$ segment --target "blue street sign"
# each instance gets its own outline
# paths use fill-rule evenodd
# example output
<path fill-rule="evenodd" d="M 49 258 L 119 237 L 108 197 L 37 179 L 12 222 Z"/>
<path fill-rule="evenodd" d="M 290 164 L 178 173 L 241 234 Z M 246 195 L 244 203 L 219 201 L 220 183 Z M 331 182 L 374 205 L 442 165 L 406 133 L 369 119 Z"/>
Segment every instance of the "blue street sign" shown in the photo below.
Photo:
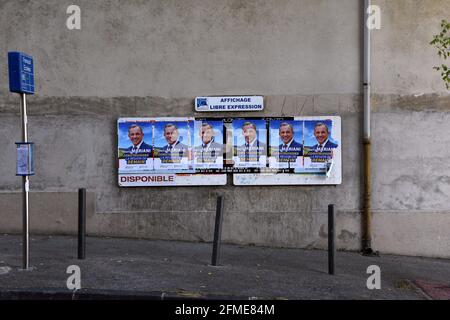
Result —
<path fill-rule="evenodd" d="M 9 82 L 11 92 L 30 94 L 34 94 L 35 91 L 33 58 L 30 56 L 21 52 L 9 52 L 8 55 Z"/>
<path fill-rule="evenodd" d="M 17 150 L 17 164 L 16 175 L 21 176 L 30 176 L 35 174 L 34 169 L 34 142 L 16 142 Z"/>

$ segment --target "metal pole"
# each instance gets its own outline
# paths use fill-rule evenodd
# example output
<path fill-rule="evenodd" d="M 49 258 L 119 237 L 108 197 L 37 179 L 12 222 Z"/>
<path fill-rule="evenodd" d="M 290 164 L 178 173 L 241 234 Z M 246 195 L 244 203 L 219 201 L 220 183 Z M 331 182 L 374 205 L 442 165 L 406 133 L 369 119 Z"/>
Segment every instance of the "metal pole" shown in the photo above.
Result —
<path fill-rule="evenodd" d="M 223 208 L 224 205 L 222 196 L 218 196 L 217 200 L 216 213 L 215 223 L 214 238 L 213 245 L 212 260 L 211 264 L 216 267 L 219 262 L 220 254 L 220 252 L 221 232 L 222 228 Z"/>
<path fill-rule="evenodd" d="M 363 253 L 369 254 L 372 253 L 371 242 L 372 235 L 371 234 L 371 164 L 370 160 L 371 156 L 371 67 L 371 31 L 368 25 L 369 13 L 369 8 L 371 5 L 371 0 L 364 0 L 364 70 L 363 74 L 364 102 L 364 115 L 363 138 L 364 176 L 363 216 L 364 228 L 362 238 Z"/>
<path fill-rule="evenodd" d="M 335 205 L 331 204 L 328 207 L 328 266 L 330 276 L 335 274 L 335 223 L 334 206 Z"/>
<path fill-rule="evenodd" d="M 23 176 L 22 179 L 23 189 L 22 187 L 23 193 L 23 240 L 23 269 L 26 270 L 29 268 L 29 199 L 28 195 L 29 189 L 29 176 Z M 21 100 L 21 107 L 22 129 L 22 142 L 28 142 L 27 122 L 26 103 L 26 95 L 23 93 L 20 94 Z"/>
<path fill-rule="evenodd" d="M 78 259 L 85 259 L 85 249 L 86 227 L 86 188 L 82 188 L 78 190 Z"/>
<path fill-rule="evenodd" d="M 369 255 L 373 252 L 372 247 L 371 241 L 372 237 L 372 225 L 371 202 L 371 145 L 370 140 L 366 140 L 363 144 L 364 158 L 364 186 L 363 211 L 364 215 L 363 218 L 364 228 L 362 238 L 363 254 L 367 254 Z"/>
<path fill-rule="evenodd" d="M 371 31 L 368 25 L 369 14 L 368 10 L 371 5 L 371 0 L 365 0 L 364 3 L 364 65 L 363 76 L 364 98 L 364 139 L 370 139 L 371 135 L 371 99 L 370 101 L 371 93 Z"/>

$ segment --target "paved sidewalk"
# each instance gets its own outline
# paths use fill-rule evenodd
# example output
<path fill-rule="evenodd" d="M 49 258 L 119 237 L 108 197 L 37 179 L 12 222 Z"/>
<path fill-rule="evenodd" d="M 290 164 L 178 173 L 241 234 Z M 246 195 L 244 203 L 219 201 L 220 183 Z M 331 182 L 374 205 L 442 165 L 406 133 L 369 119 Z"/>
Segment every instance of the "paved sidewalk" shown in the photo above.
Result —
<path fill-rule="evenodd" d="M 286 249 L 231 245 L 222 245 L 220 267 L 210 266 L 212 243 L 199 243 L 112 238 L 87 238 L 87 260 L 77 260 L 77 241 L 75 237 L 61 236 L 32 236 L 31 241 L 31 261 L 32 271 L 21 271 L 21 237 L 17 235 L 0 235 L 0 299 L 11 298 L 11 292 L 47 292 L 50 296 L 59 292 L 59 297 L 71 293 L 66 286 L 67 276 L 66 270 L 69 265 L 78 265 L 81 269 L 81 280 L 82 292 L 91 293 L 91 297 L 105 297 L 109 296 L 136 298 L 206 298 L 247 299 L 251 298 L 278 299 L 429 299 L 415 284 L 432 283 L 444 288 L 450 286 L 450 260 L 383 255 L 379 257 L 365 257 L 353 252 L 338 252 L 336 260 L 337 276 L 330 276 L 327 272 L 327 252 L 316 250 Z M 378 265 L 381 269 L 381 290 L 369 290 L 366 286 L 367 277 L 366 270 L 369 265 Z M 439 294 L 431 297 L 440 298 Z"/>

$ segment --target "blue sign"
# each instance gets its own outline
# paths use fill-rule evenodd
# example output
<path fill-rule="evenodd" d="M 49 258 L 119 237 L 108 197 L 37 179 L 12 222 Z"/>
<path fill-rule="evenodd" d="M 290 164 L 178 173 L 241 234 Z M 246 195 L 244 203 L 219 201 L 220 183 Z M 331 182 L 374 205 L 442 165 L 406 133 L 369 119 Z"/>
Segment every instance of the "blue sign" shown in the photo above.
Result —
<path fill-rule="evenodd" d="M 17 150 L 17 164 L 16 175 L 21 176 L 30 176 L 35 174 L 34 169 L 34 142 L 16 142 Z"/>
<path fill-rule="evenodd" d="M 26 54 L 19 52 L 9 52 L 8 55 L 9 82 L 11 92 L 30 94 L 34 94 L 35 87 L 34 80 L 34 73 L 33 58 Z"/>

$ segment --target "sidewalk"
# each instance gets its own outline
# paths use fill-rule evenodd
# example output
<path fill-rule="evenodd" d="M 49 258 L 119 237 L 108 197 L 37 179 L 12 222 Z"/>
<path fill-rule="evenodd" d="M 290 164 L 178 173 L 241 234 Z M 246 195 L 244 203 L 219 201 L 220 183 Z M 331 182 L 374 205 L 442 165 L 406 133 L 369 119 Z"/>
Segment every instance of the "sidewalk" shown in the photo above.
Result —
<path fill-rule="evenodd" d="M 283 249 L 229 245 L 222 245 L 220 266 L 214 267 L 210 265 L 212 247 L 211 243 L 198 243 L 110 238 L 87 238 L 86 260 L 77 260 L 77 241 L 75 237 L 61 236 L 31 236 L 30 266 L 35 268 L 31 271 L 21 271 L 22 256 L 20 235 L 0 235 L 0 299 L 7 299 L 27 293 L 29 297 L 45 291 L 48 295 L 59 294 L 59 298 L 70 298 L 72 292 L 67 289 L 66 282 L 69 275 L 65 272 L 69 265 L 78 265 L 81 269 L 81 292 L 100 298 L 110 295 L 117 297 L 160 299 L 170 298 L 279 299 L 409 299 L 446 298 L 450 283 L 450 260 L 382 255 L 378 257 L 364 257 L 357 253 L 337 252 L 335 277 L 327 274 L 327 252 L 315 250 Z M 366 270 L 369 265 L 378 265 L 381 269 L 381 290 L 369 290 L 366 286 L 367 277 Z"/>

